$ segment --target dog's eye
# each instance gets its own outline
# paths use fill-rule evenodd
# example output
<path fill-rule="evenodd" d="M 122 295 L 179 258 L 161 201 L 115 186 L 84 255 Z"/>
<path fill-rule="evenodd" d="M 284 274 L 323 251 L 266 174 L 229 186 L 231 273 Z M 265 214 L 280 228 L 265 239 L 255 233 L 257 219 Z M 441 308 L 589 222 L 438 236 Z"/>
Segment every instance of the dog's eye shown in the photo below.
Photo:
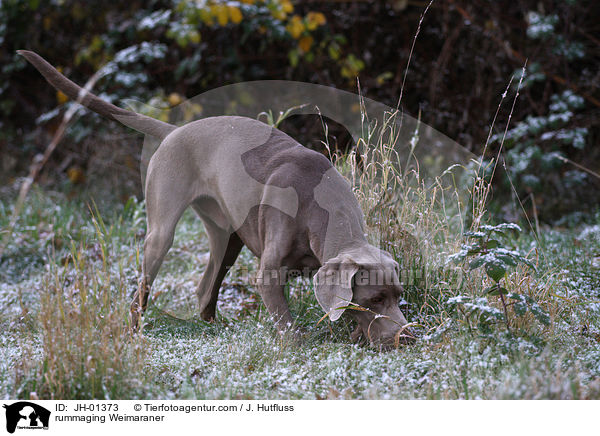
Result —
<path fill-rule="evenodd" d="M 380 296 L 373 297 L 370 301 L 371 304 L 375 305 L 383 303 L 385 299 L 384 296 L 378 295 Z"/>

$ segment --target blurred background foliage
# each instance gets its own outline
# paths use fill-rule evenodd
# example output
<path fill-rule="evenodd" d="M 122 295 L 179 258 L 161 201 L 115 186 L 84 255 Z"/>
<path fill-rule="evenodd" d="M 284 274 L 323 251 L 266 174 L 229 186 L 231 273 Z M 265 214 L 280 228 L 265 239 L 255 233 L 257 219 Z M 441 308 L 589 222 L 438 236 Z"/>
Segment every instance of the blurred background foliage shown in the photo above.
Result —
<path fill-rule="evenodd" d="M 18 49 L 35 50 L 80 85 L 110 60 L 117 67 L 97 83 L 93 92 L 116 104 L 124 98 L 136 98 L 157 107 L 171 107 L 206 90 L 240 81 L 276 79 L 306 81 L 357 92 L 357 77 L 363 95 L 394 107 L 397 103 L 414 36 L 428 1 L 389 0 L 250 0 L 234 1 L 204 0 L 94 1 L 72 0 L 0 0 L 0 184 L 11 187 L 24 175 L 35 156 L 43 152 L 71 102 L 51 88 L 38 73 L 14 52 Z M 495 158 L 501 146 L 510 181 L 503 172 L 495 175 L 494 199 L 501 219 L 514 219 L 520 209 L 515 192 L 529 214 L 533 212 L 541 221 L 573 223 L 598 207 L 600 162 L 600 3 L 594 0 L 435 0 L 425 16 L 415 46 L 401 102 L 404 109 L 476 153 Z M 141 193 L 138 168 L 142 142 L 126 129 L 83 109 L 42 174 L 41 182 L 57 184 L 63 188 L 103 181 L 122 197 Z M 288 131 L 305 144 L 317 147 L 324 134 L 320 120 L 308 117 Z M 505 92 L 487 148 L 490 126 Z M 512 114 L 510 109 L 520 82 L 521 89 Z M 334 140 L 348 137 L 333 127 Z"/>

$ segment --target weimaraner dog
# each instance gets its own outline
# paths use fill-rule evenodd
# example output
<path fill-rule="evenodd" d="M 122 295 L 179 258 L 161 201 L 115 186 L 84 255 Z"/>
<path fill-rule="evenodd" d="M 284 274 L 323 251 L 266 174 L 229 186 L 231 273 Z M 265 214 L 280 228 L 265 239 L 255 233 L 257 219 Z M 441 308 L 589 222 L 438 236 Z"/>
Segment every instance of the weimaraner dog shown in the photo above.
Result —
<path fill-rule="evenodd" d="M 293 322 L 284 293 L 284 286 L 291 270 L 314 274 L 316 300 L 333 322 L 346 310 L 358 324 L 351 337 L 358 339 L 361 335 L 372 343 L 383 347 L 410 342 L 412 338 L 404 326 L 408 324 L 398 305 L 401 293 L 397 264 L 390 255 L 367 243 L 363 214 L 349 184 L 323 155 L 305 148 L 283 132 L 254 119 L 235 116 L 219 116 L 194 121 L 180 127 L 120 108 L 98 98 L 69 80 L 37 54 L 29 51 L 18 51 L 56 88 L 73 100 L 106 117 L 115 120 L 162 141 L 149 163 L 146 179 L 147 234 L 145 238 L 141 282 L 131 305 L 132 321 L 136 327 L 146 307 L 151 285 L 168 250 L 172 244 L 176 225 L 185 209 L 191 206 L 203 221 L 209 239 L 210 253 L 208 264 L 197 290 L 200 312 L 204 320 L 214 320 L 219 290 L 223 279 L 245 244 L 260 260 L 257 276 L 258 290 L 278 329 L 283 332 L 292 326 Z"/>

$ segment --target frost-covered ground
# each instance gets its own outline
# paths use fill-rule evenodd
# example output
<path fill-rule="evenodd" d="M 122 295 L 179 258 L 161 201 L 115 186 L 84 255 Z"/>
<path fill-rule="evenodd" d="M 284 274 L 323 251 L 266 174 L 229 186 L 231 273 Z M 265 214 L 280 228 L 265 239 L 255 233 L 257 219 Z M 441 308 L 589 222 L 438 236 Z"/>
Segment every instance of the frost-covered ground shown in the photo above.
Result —
<path fill-rule="evenodd" d="M 532 329 L 509 336 L 501 325 L 489 334 L 471 330 L 450 308 L 434 317 L 416 345 L 384 353 L 349 341 L 350 322 L 318 323 L 322 315 L 308 282 L 293 283 L 289 289 L 291 307 L 306 335 L 301 344 L 277 335 L 253 287 L 239 274 L 227 276 L 219 301 L 219 320 L 211 325 L 198 320 L 195 311 L 195 289 L 207 260 L 207 242 L 200 223 L 191 213 L 186 213 L 154 287 L 153 300 L 146 316 L 144 334 L 131 338 L 126 323 L 129 295 L 135 288 L 139 272 L 139 259 L 144 227 L 143 206 L 134 202 L 125 207 L 101 207 L 94 224 L 89 209 L 76 199 L 69 201 L 59 194 L 32 193 L 26 205 L 0 265 L 0 397 L 139 398 L 270 398 L 313 399 L 332 398 L 391 399 L 432 398 L 600 398 L 600 222 L 570 230 L 544 230 L 539 242 L 527 235 L 517 242 L 523 253 L 537 248 L 542 260 L 534 280 L 526 286 L 549 289 L 552 324 L 549 328 Z M 244 250 L 236 266 L 251 272 L 256 265 L 252 255 Z M 4 196 L 0 209 L 0 223 L 4 232 L 12 205 Z"/>

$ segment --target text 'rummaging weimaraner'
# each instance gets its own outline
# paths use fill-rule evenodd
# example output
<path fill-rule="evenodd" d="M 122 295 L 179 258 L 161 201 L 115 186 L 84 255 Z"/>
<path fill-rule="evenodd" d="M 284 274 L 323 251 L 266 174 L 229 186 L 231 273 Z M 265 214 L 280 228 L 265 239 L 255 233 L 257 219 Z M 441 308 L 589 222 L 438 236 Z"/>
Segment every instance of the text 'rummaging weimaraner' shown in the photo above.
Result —
<path fill-rule="evenodd" d="M 132 321 L 136 326 L 146 307 L 151 285 L 168 250 L 172 244 L 176 225 L 185 209 L 191 206 L 203 221 L 209 239 L 210 257 L 197 291 L 201 315 L 204 320 L 214 320 L 220 284 L 245 244 L 260 260 L 257 281 L 259 293 L 281 332 L 291 327 L 293 322 L 284 293 L 284 285 L 291 270 L 315 273 L 315 292 L 318 303 L 334 322 L 349 305 L 357 305 L 370 310 L 347 310 L 359 325 L 351 335 L 356 340 L 361 334 L 373 344 L 388 347 L 394 344 L 410 342 L 412 338 L 404 326 L 408 323 L 398 307 L 401 291 L 398 275 L 398 265 L 389 254 L 369 244 L 366 239 L 363 214 L 349 184 L 324 156 L 301 145 L 283 132 L 254 119 L 235 116 L 219 116 L 194 121 L 179 127 L 112 105 L 87 92 L 64 76 L 37 54 L 29 51 L 18 51 L 56 88 L 72 99 L 94 111 L 162 141 L 149 163 L 146 179 L 147 234 L 145 238 L 141 282 L 131 305 Z"/>

